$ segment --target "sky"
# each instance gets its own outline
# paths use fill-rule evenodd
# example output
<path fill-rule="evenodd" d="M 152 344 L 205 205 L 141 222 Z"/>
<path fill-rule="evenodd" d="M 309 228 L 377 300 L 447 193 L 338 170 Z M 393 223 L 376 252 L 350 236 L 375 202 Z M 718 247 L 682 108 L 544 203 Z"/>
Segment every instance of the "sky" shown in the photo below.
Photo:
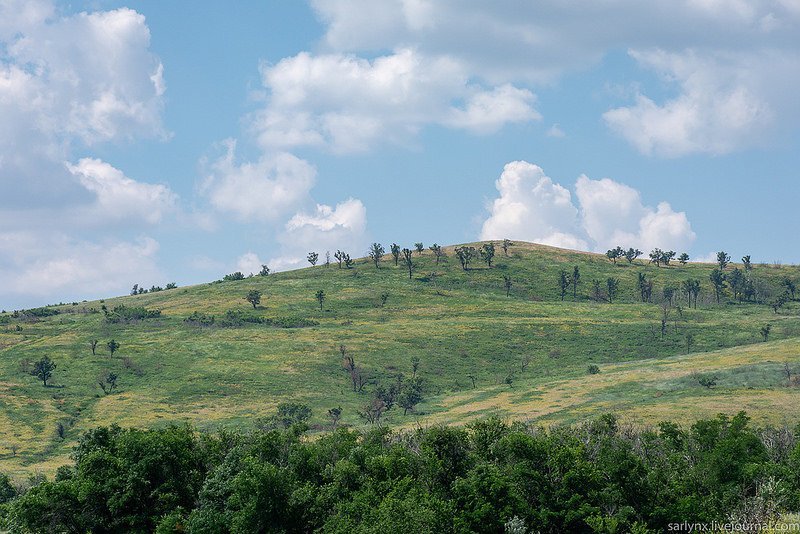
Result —
<path fill-rule="evenodd" d="M 126 294 L 133 285 L 193 284 L 215 280 L 233 271 L 284 270 L 306 266 L 306 253 L 342 250 L 361 257 L 371 242 L 445 244 L 506 238 L 599 252 L 616 246 L 684 251 L 699 262 L 724 249 L 736 259 L 747 253 L 757 262 L 800 263 L 797 169 L 800 165 L 800 0 L 626 0 L 594 1 L 348 0 L 200 2 L 0 0 L 0 310 Z"/>

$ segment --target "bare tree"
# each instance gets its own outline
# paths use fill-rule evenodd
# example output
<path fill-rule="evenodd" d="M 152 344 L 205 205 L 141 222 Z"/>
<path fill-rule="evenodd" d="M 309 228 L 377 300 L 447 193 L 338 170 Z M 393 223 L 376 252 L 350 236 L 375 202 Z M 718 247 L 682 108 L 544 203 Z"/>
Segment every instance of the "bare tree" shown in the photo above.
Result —
<path fill-rule="evenodd" d="M 98 340 L 94 339 L 90 341 L 90 345 L 93 357 L 94 356 L 96 355 L 96 348 L 98 344 Z"/>
<path fill-rule="evenodd" d="M 369 256 L 375 265 L 376 268 L 379 268 L 379 263 L 384 255 L 385 251 L 384 247 L 380 243 L 374 242 L 370 247 L 369 252 Z"/>
<path fill-rule="evenodd" d="M 361 370 L 356 364 L 353 356 L 347 353 L 346 347 L 342 344 L 339 348 L 343 361 L 343 366 L 348 372 L 350 376 L 353 392 L 361 392 L 365 384 L 365 379 Z"/>
<path fill-rule="evenodd" d="M 508 249 L 515 244 L 508 239 L 503 239 L 501 246 L 505 256 L 508 256 Z"/>
<path fill-rule="evenodd" d="M 441 258 L 445 256 L 445 253 L 441 246 L 435 243 L 433 245 L 428 248 L 433 252 L 437 266 L 439 263 Z"/>

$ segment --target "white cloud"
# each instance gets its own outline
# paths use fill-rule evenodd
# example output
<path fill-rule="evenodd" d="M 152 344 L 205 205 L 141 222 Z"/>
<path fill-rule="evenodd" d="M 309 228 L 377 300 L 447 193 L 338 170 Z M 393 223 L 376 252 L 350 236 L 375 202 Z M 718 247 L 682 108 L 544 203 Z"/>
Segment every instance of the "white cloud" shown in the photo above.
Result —
<path fill-rule="evenodd" d="M 5 282 L 0 289 L 0 298 L 44 298 L 68 300 L 107 296 L 111 294 L 125 294 L 134 283 L 150 284 L 163 282 L 163 277 L 156 265 L 156 256 L 159 246 L 152 238 L 144 237 L 132 242 L 121 241 L 93 242 L 75 240 L 64 234 L 51 232 L 45 233 L 21 231 L 0 233 L 0 276 Z"/>
<path fill-rule="evenodd" d="M 554 123 L 545 134 L 549 137 L 558 138 L 562 138 L 567 137 L 565 133 L 558 123 Z"/>
<path fill-rule="evenodd" d="M 797 36 L 800 32 L 800 10 L 794 0 L 655 0 L 647 3 L 634 0 L 595 3 L 494 1 L 465 3 L 454 0 L 389 0 L 378 3 L 367 0 L 316 0 L 311 3 L 327 28 L 323 43 L 331 52 L 369 56 L 400 47 L 412 48 L 418 57 L 445 58 L 460 66 L 467 79 L 496 87 L 510 83 L 521 89 L 527 84 L 551 84 L 562 76 L 598 65 L 608 53 L 626 45 L 642 69 L 660 72 L 668 89 L 677 91 L 677 96 L 657 98 L 644 89 L 632 104 L 625 103 L 605 114 L 606 123 L 643 153 L 671 157 L 694 153 L 720 154 L 761 143 L 765 135 L 796 127 L 800 112 L 794 89 L 800 82 L 800 63 Z"/>
<path fill-rule="evenodd" d="M 137 182 L 127 177 L 119 170 L 99 159 L 83 158 L 74 165 L 66 164 L 70 173 L 78 178 L 82 186 L 96 195 L 95 213 L 104 218 L 120 219 L 130 217 L 139 218 L 153 224 L 159 222 L 164 214 L 174 209 L 177 197 L 167 186 Z"/>
<path fill-rule="evenodd" d="M 789 104 L 776 109 L 792 91 L 788 88 L 800 82 L 800 59 L 794 54 L 790 57 L 773 53 L 751 53 L 725 57 L 700 55 L 692 51 L 677 53 L 667 53 L 661 49 L 644 52 L 632 50 L 631 54 L 643 67 L 654 70 L 667 80 L 680 86 L 679 95 L 660 104 L 641 94 L 637 94 L 635 105 L 610 110 L 603 115 L 607 124 L 644 154 L 655 154 L 671 157 L 700 152 L 715 154 L 723 154 L 745 146 L 757 144 L 773 126 L 779 113 L 797 116 L 797 106 Z"/>
<path fill-rule="evenodd" d="M 268 265 L 275 270 L 283 270 L 303 266 L 308 251 L 316 251 L 323 257 L 325 251 L 334 252 L 338 249 L 346 251 L 354 258 L 364 255 L 368 244 L 366 232 L 367 219 L 365 206 L 360 200 L 350 198 L 333 206 L 318 204 L 312 213 L 298 212 L 286 223 L 284 231 L 278 238 L 283 247 L 279 256 L 270 260 Z"/>
<path fill-rule="evenodd" d="M 8 0 L 0 3 L 0 117 L 0 181 L 9 193 L 6 198 L 17 204 L 22 201 L 61 203 L 76 196 L 72 181 L 61 163 L 72 158 L 72 149 L 112 141 L 124 141 L 136 138 L 166 136 L 161 120 L 164 88 L 162 63 L 149 51 L 150 34 L 143 15 L 127 8 L 61 16 L 50 1 L 23 2 Z"/>
<path fill-rule="evenodd" d="M 569 249 L 592 250 L 601 252 L 618 245 L 649 250 L 656 247 L 686 251 L 696 237 L 685 213 L 673 211 L 668 203 L 662 202 L 654 209 L 642 203 L 639 192 L 628 186 L 609 179 L 592 180 L 582 174 L 575 183 L 577 207 L 569 191 L 549 178 L 539 166 L 523 161 L 515 161 L 506 165 L 496 184 L 499 196 L 489 207 L 489 216 L 483 223 L 480 239 L 484 240 L 505 238 L 530 241 Z"/>
<path fill-rule="evenodd" d="M 586 248 L 587 243 L 575 235 L 579 231 L 578 218 L 578 211 L 572 203 L 570 191 L 551 180 L 539 166 L 523 161 L 515 161 L 505 165 L 503 172 L 496 182 L 496 187 L 500 195 L 491 205 L 489 218 L 484 222 L 480 236 L 481 240 L 498 239 L 512 239 L 525 240 L 565 247 Z"/>
<path fill-rule="evenodd" d="M 241 272 L 246 275 L 259 273 L 266 262 L 261 260 L 257 254 L 249 250 L 248 252 L 237 258 L 235 270 Z"/>
<path fill-rule="evenodd" d="M 315 182 L 316 170 L 311 164 L 288 153 L 277 153 L 273 155 L 263 155 L 255 162 L 237 163 L 236 158 L 236 142 L 232 140 L 225 141 L 226 153 L 211 164 L 209 173 L 202 185 L 201 190 L 217 210 L 233 214 L 242 220 L 271 221 L 309 201 L 309 192 Z"/>
<path fill-rule="evenodd" d="M 262 80 L 269 93 L 267 106 L 251 118 L 251 125 L 262 147 L 268 150 L 305 145 L 326 147 L 336 152 L 355 152 L 369 149 L 374 143 L 386 141 L 402 142 L 427 125 L 440 125 L 467 130 L 477 133 L 491 133 L 509 123 L 537 120 L 541 117 L 534 108 L 535 97 L 529 90 L 517 88 L 508 83 L 488 88 L 469 81 L 470 73 L 459 63 L 445 56 L 438 57 L 422 55 L 410 48 L 401 48 L 393 53 L 370 60 L 347 54 L 312 55 L 305 52 L 282 60 L 273 66 L 262 65 Z"/>

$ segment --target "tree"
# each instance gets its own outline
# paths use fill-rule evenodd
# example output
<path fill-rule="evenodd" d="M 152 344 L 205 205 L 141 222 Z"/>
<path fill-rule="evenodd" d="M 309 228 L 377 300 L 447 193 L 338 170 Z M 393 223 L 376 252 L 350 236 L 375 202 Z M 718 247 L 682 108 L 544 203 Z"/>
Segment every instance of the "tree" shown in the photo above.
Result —
<path fill-rule="evenodd" d="M 331 255 L 329 251 L 326 251 L 325 256 L 325 265 L 326 267 L 330 267 L 331 261 L 330 262 Z"/>
<path fill-rule="evenodd" d="M 389 297 L 390 296 L 388 292 L 383 292 L 380 296 L 381 307 L 384 307 Z"/>
<path fill-rule="evenodd" d="M 268 276 L 270 272 L 270 270 L 268 266 L 262 264 L 261 269 L 259 272 L 259 276 Z"/>
<path fill-rule="evenodd" d="M 720 297 L 722 292 L 726 286 L 725 275 L 718 269 L 714 269 L 710 275 L 710 279 L 714 287 L 716 298 L 718 305 L 720 302 Z"/>
<path fill-rule="evenodd" d="M 613 300 L 616 295 L 619 285 L 619 279 L 610 276 L 607 280 L 607 291 L 609 303 L 613 303 Z"/>
<path fill-rule="evenodd" d="M 318 302 L 319 302 L 320 310 L 321 312 L 323 309 L 323 304 L 326 297 L 324 290 L 321 290 L 321 289 L 316 292 L 315 297 Z"/>
<path fill-rule="evenodd" d="M 670 265 L 671 260 L 675 258 L 676 252 L 674 251 L 662 251 L 661 258 L 661 262 L 666 266 Z"/>
<path fill-rule="evenodd" d="M 630 264 L 642 254 L 643 253 L 639 249 L 629 248 L 625 253 L 624 255 L 626 259 L 629 263 Z"/>
<path fill-rule="evenodd" d="M 369 252 L 369 256 L 372 260 L 376 267 L 379 268 L 379 263 L 385 253 L 384 247 L 380 243 L 374 242 L 370 247 Z"/>
<path fill-rule="evenodd" d="M 594 300 L 599 302 L 599 301 L 603 300 L 603 296 L 602 285 L 600 280 L 594 279 L 592 282 L 593 294 Z"/>
<path fill-rule="evenodd" d="M 421 255 L 422 254 L 424 250 L 424 246 L 423 243 L 419 242 L 418 242 L 414 245 L 417 253 Z"/>
<path fill-rule="evenodd" d="M 760 329 L 760 333 L 763 338 L 763 341 L 766 342 L 771 331 L 771 324 L 767 324 Z"/>
<path fill-rule="evenodd" d="M 653 284 L 652 280 L 648 280 L 645 274 L 640 272 L 641 273 L 637 273 L 637 287 L 640 292 L 640 297 L 642 302 L 648 302 L 651 300 Z"/>
<path fill-rule="evenodd" d="M 113 357 L 114 353 L 120 348 L 120 344 L 113 339 L 107 343 L 107 346 L 110 352 L 110 356 Z"/>
<path fill-rule="evenodd" d="M 779 309 L 785 304 L 788 298 L 786 294 L 782 294 L 777 297 L 770 304 L 773 309 L 774 313 L 777 314 Z"/>
<path fill-rule="evenodd" d="M 510 247 L 514 245 L 514 243 L 508 239 L 503 239 L 501 246 L 505 256 L 508 256 L 508 250 Z"/>
<path fill-rule="evenodd" d="M 742 257 L 742 261 L 745 271 L 750 271 L 752 268 L 751 261 L 751 257 L 750 255 L 746 255 Z"/>
<path fill-rule="evenodd" d="M 606 252 L 606 256 L 615 264 L 617 263 L 617 260 L 619 256 L 619 254 L 616 248 L 614 249 L 610 249 Z"/>
<path fill-rule="evenodd" d="M 309 252 L 307 256 L 307 260 L 312 266 L 316 266 L 319 256 L 317 252 Z"/>
<path fill-rule="evenodd" d="M 332 424 L 332 429 L 335 430 L 339 421 L 341 417 L 342 411 L 342 407 L 337 407 L 333 408 L 329 408 L 327 412 Z"/>
<path fill-rule="evenodd" d="M 51 377 L 53 372 L 57 366 L 48 356 L 45 356 L 39 360 L 34 365 L 32 374 L 42 380 L 44 387 L 47 387 L 47 382 Z"/>
<path fill-rule="evenodd" d="M 508 275 L 503 275 L 504 283 L 504 287 L 506 290 L 506 297 L 510 296 L 510 290 L 513 284 L 512 285 L 512 280 L 510 276 Z"/>
<path fill-rule="evenodd" d="M 415 379 L 418 371 L 421 360 L 418 356 L 414 356 L 411 358 L 412 370 L 412 378 Z"/>
<path fill-rule="evenodd" d="M 422 389 L 420 380 L 416 379 L 412 379 L 404 384 L 397 401 L 398 405 L 403 408 L 405 416 L 409 410 L 413 410 L 418 403 L 422 401 Z"/>
<path fill-rule="evenodd" d="M 724 270 L 729 263 L 731 259 L 730 255 L 723 251 L 719 251 L 717 254 L 717 263 L 721 271 Z"/>
<path fill-rule="evenodd" d="M 791 295 L 791 299 L 794 300 L 796 291 L 796 285 L 794 281 L 788 277 L 784 277 L 780 283 L 785 287 L 787 293 Z"/>
<path fill-rule="evenodd" d="M 361 369 L 357 366 L 353 356 L 347 353 L 346 345 L 340 345 L 339 349 L 343 360 L 343 366 L 348 372 L 350 376 L 353 392 L 359 392 L 363 389 L 365 382 Z"/>
<path fill-rule="evenodd" d="M 458 247 L 454 250 L 459 260 L 463 270 L 468 270 L 469 264 L 476 255 L 476 249 L 473 247 L 464 246 L 462 247 Z"/>
<path fill-rule="evenodd" d="M 405 248 L 401 250 L 403 257 L 404 265 L 407 269 L 409 274 L 409 279 L 413 278 L 412 277 L 412 273 L 414 266 L 412 259 L 412 252 L 409 248 Z"/>
<path fill-rule="evenodd" d="M 334 258 L 338 261 L 338 266 L 341 270 L 342 266 L 342 263 L 345 257 L 345 253 L 342 251 L 337 249 L 337 250 L 334 254 Z"/>
<path fill-rule="evenodd" d="M 260 303 L 262 294 L 261 291 L 253 289 L 248 292 L 244 299 L 251 303 L 254 309 L 257 309 L 257 307 Z"/>
<path fill-rule="evenodd" d="M 343 259 L 345 267 L 345 268 L 349 269 L 352 268 L 355 263 L 355 261 L 351 259 L 350 255 L 346 253 L 343 254 Z"/>
<path fill-rule="evenodd" d="M 492 242 L 483 244 L 480 250 L 480 254 L 482 258 L 487 264 L 488 267 L 491 268 L 493 259 L 495 255 L 495 246 Z"/>
<path fill-rule="evenodd" d="M 664 256 L 664 252 L 659 248 L 654 248 L 649 254 L 650 259 L 649 263 L 655 263 L 658 268 L 661 263 Z"/>
<path fill-rule="evenodd" d="M 117 384 L 118 375 L 110 371 L 102 374 L 98 377 L 98 382 L 103 392 L 107 395 L 111 393 Z"/>
<path fill-rule="evenodd" d="M 563 301 L 567 290 L 571 283 L 568 273 L 562 269 L 559 275 L 559 284 L 561 301 Z"/>
<path fill-rule="evenodd" d="M 690 258 L 688 254 L 685 251 L 678 256 L 678 260 L 681 265 L 686 265 Z"/>
<path fill-rule="evenodd" d="M 694 334 L 690 332 L 686 334 L 686 344 L 687 348 L 686 349 L 686 353 L 689 354 L 691 350 L 691 348 L 694 342 Z"/>
<path fill-rule="evenodd" d="M 577 292 L 577 288 L 581 278 L 579 268 L 576 264 L 573 269 L 572 280 L 571 278 L 573 289 L 573 300 L 576 301 Z"/>
<path fill-rule="evenodd" d="M 94 356 L 96 355 L 96 348 L 98 344 L 98 340 L 94 339 L 90 341 L 90 345 L 93 357 Z"/>
<path fill-rule="evenodd" d="M 283 402 L 278 404 L 277 411 L 275 418 L 278 423 L 284 428 L 288 428 L 296 424 L 303 424 L 312 416 L 312 409 L 307 405 L 302 403 L 292 402 Z"/>
<path fill-rule="evenodd" d="M 687 297 L 687 301 L 690 307 L 694 301 L 694 307 L 696 310 L 697 304 L 697 297 L 699 296 L 700 288 L 700 281 L 695 279 L 688 279 L 682 282 L 682 288 Z"/>
<path fill-rule="evenodd" d="M 741 270 L 734 268 L 726 277 L 727 280 L 733 294 L 734 300 L 741 300 L 743 295 L 746 282 L 746 279 Z"/>
<path fill-rule="evenodd" d="M 433 245 L 428 248 L 433 252 L 435 258 L 436 265 L 440 264 L 439 263 L 441 258 L 445 255 L 444 251 L 441 246 L 435 243 Z"/>
<path fill-rule="evenodd" d="M 390 250 L 395 262 L 395 265 L 398 266 L 401 250 L 400 246 L 395 243 L 392 243 L 391 247 L 390 245 Z"/>
<path fill-rule="evenodd" d="M 698 383 L 703 386 L 709 389 L 716 385 L 717 381 L 717 375 L 703 375 L 698 378 Z"/>

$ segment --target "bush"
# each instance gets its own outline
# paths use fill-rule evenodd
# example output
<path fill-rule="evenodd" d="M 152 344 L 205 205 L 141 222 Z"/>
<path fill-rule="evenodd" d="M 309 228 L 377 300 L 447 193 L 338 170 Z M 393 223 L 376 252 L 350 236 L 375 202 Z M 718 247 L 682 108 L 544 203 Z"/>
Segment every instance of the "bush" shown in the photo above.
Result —
<path fill-rule="evenodd" d="M 244 274 L 238 271 L 233 273 L 225 275 L 223 278 L 223 281 L 231 281 L 244 280 L 245 278 Z"/>
<path fill-rule="evenodd" d="M 587 368 L 587 372 L 592 375 L 600 373 L 600 370 L 598 366 L 594 364 L 590 364 Z"/>
<path fill-rule="evenodd" d="M 208 327 L 213 326 L 215 322 L 215 317 L 212 315 L 207 315 L 201 312 L 195 311 L 184 320 L 185 323 L 195 326 Z"/>

